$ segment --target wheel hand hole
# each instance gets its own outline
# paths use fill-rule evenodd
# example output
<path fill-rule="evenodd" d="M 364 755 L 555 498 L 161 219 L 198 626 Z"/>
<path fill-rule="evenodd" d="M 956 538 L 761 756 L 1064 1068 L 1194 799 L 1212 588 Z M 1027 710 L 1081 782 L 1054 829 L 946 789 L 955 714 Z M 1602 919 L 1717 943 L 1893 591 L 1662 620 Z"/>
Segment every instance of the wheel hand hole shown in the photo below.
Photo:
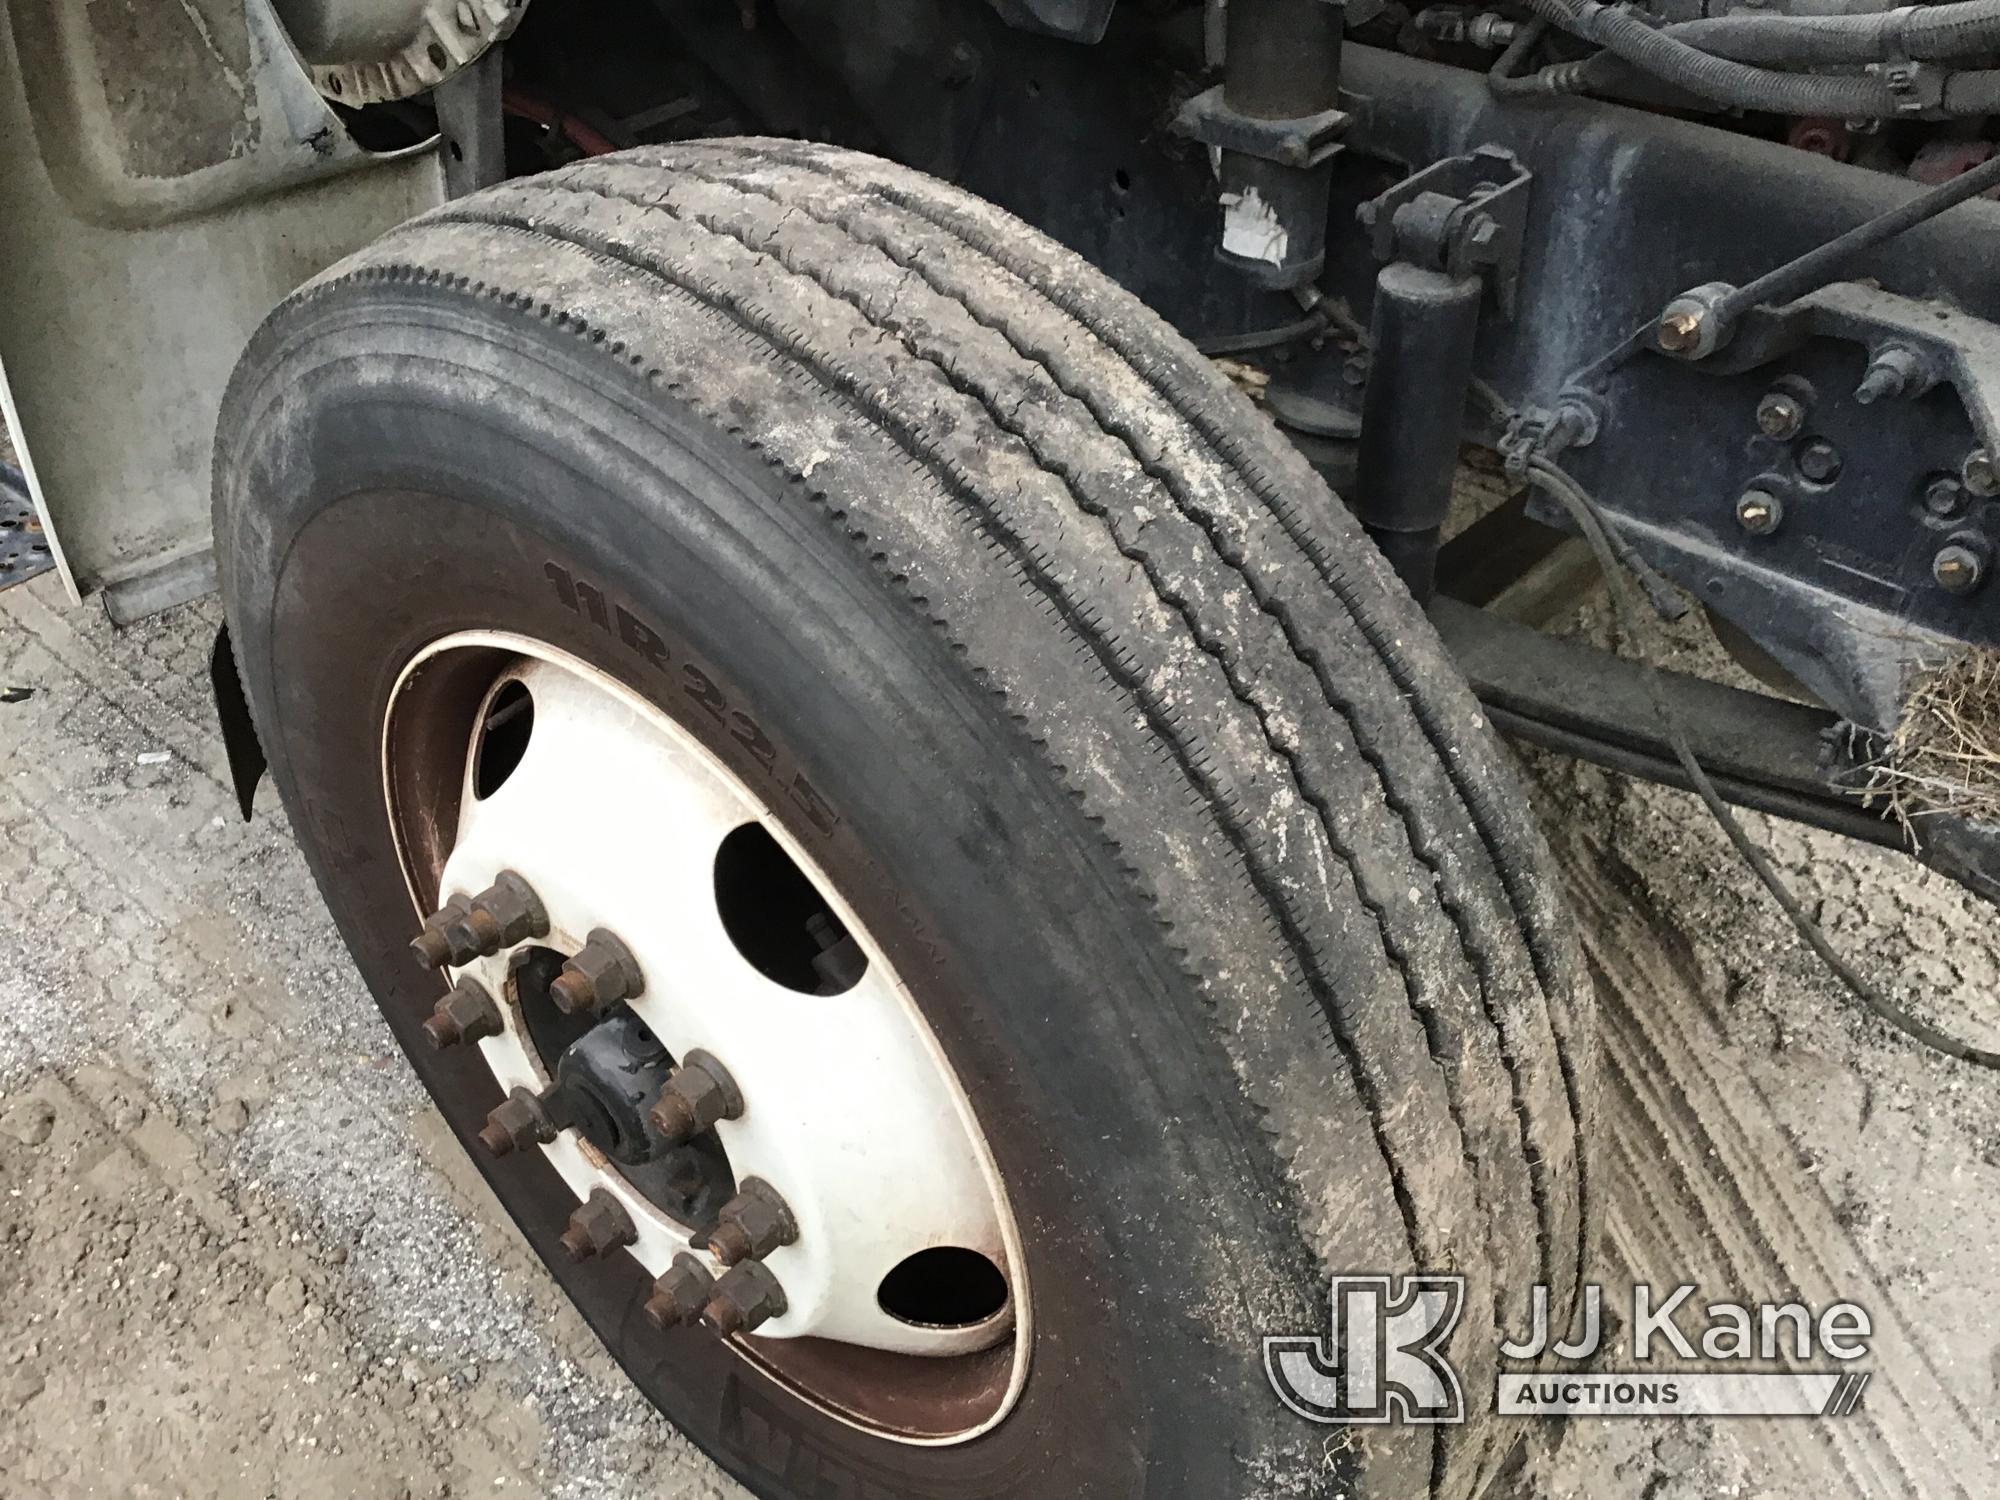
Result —
<path fill-rule="evenodd" d="M 534 725 L 534 701 L 528 689 L 520 681 L 511 681 L 502 686 L 490 701 L 480 730 L 473 771 L 474 796 L 482 801 L 498 791 L 523 761 Z"/>
<path fill-rule="evenodd" d="M 945 1245 L 920 1251 L 903 1260 L 885 1276 L 878 1289 L 878 1303 L 887 1314 L 905 1323 L 938 1328 L 967 1327 L 988 1321 L 1004 1309 L 1009 1298 L 1006 1280 L 992 1260 L 975 1250 Z"/>
<path fill-rule="evenodd" d="M 807 994 L 835 995 L 853 987 L 865 972 L 867 959 L 823 896 L 763 825 L 749 822 L 723 838 L 714 863 L 717 908 L 727 934 L 745 960 L 767 978 L 790 989 Z"/>

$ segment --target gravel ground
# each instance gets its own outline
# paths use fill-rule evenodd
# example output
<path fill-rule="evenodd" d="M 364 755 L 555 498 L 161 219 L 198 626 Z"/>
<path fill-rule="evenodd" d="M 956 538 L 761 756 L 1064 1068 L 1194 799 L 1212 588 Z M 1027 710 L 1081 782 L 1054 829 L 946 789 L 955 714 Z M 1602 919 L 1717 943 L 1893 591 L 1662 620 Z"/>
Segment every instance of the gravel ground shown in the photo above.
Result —
<path fill-rule="evenodd" d="M 0 687 L 32 691 L 0 714 L 0 1247 L 0 1491 L 23 1500 L 92 1496 L 718 1496 L 739 1494 L 638 1399 L 549 1285 L 431 1112 L 375 1015 L 275 810 L 237 819 L 205 694 L 212 602 L 117 633 L 46 580 L 0 595 Z M 1991 1205 L 2000 1200 L 2000 1089 L 1988 1077 L 1924 1054 L 1867 1019 L 1803 953 L 1691 798 L 1538 757 L 1527 768 L 1588 934 L 1604 1000 L 1607 1082 L 1601 1143 L 1612 1195 L 1602 1274 L 1614 1306 L 1629 1279 L 1696 1280 L 1713 1296 L 1850 1297 L 1875 1313 L 1874 1378 L 1861 1411 L 1840 1422 L 1616 1422 L 1541 1424 L 1511 1497 L 1986 1496 L 2000 1491 L 1996 1329 L 1986 1313 L 2000 1284 Z M 2000 944 L 1990 910 L 1897 858 L 1751 818 L 1841 944 L 1920 997 L 1926 1012 L 1991 1047 L 2000 1039 Z M 1672 656 L 1707 654 L 1697 626 L 1669 644 Z"/>

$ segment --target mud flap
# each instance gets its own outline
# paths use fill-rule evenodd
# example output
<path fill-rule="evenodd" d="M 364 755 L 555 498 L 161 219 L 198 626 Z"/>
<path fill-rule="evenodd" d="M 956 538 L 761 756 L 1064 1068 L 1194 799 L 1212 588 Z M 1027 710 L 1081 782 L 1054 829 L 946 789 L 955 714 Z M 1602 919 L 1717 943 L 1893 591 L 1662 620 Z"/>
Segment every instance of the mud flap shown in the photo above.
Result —
<path fill-rule="evenodd" d="M 255 790 L 269 767 L 250 714 L 247 699 L 238 673 L 227 624 L 219 628 L 210 663 L 211 683 L 234 790 L 245 822 L 253 817 Z"/>

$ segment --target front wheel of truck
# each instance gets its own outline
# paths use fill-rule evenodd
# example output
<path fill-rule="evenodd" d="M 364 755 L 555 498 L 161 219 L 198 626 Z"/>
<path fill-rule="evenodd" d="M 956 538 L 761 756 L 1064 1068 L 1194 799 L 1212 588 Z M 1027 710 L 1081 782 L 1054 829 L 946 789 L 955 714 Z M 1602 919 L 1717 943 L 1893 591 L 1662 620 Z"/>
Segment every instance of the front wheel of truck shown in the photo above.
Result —
<path fill-rule="evenodd" d="M 1540 839 L 1494 738 L 1416 606 L 1310 470 L 1252 405 L 1146 308 L 1037 232 L 950 187 L 856 153 L 785 142 L 721 141 L 612 156 L 459 200 L 400 229 L 291 297 L 253 340 L 227 397 L 217 448 L 216 545 L 238 666 L 278 788 L 328 904 L 393 1033 L 526 1238 L 646 1396 L 760 1496 L 1474 1495 L 1514 1436 L 1489 1415 L 1498 1341 L 1539 1281 L 1565 1312 L 1587 1267 L 1596 1191 L 1584 1154 L 1594 1087 L 1589 992 Z M 1462 1279 L 1456 1323 L 1442 1345 L 1460 1384 L 1463 1421 L 1330 1427 L 1275 1388 L 1264 1340 L 1326 1334 L 1329 1275 L 1420 1271 Z"/>

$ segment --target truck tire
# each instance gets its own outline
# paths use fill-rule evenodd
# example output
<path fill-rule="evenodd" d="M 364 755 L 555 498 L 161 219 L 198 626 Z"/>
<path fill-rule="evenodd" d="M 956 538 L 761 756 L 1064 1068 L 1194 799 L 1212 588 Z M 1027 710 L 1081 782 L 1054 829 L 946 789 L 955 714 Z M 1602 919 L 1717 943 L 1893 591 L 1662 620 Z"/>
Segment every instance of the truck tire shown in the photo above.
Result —
<path fill-rule="evenodd" d="M 238 664 L 278 789 L 331 910 L 395 1036 L 525 1235 L 637 1384 L 697 1444 L 760 1496 L 1471 1496 L 1485 1486 L 1514 1437 L 1489 1415 L 1501 1328 L 1525 1326 L 1530 1286 L 1545 1283 L 1559 1319 L 1579 1293 L 1597 1211 L 1584 1155 L 1594 1093 L 1591 998 L 1544 846 L 1494 737 L 1419 610 L 1314 473 L 1242 395 L 1148 309 L 1038 232 L 954 188 L 864 155 L 795 142 L 736 140 L 627 152 L 489 190 L 421 217 L 302 288 L 254 337 L 227 395 L 216 452 L 216 550 Z M 460 815 L 479 694 L 411 671 L 436 641 L 524 640 L 694 741 L 899 976 L 970 1112 L 1018 1237 L 1008 1339 L 1010 1393 L 960 1427 L 898 1403 L 964 1365 L 831 1348 L 823 1390 L 786 1341 L 648 1324 L 649 1271 L 621 1252 L 573 1262 L 558 1243 L 578 1195 L 534 1150 L 487 1158 L 472 1140 L 504 1091 L 476 1052 L 427 1048 L 420 1029 L 444 987 L 408 959 Z M 1466 1420 L 1341 1431 L 1288 1410 L 1265 1373 L 1266 1336 L 1326 1334 L 1329 1275 L 1416 1271 L 1463 1277 L 1462 1311 L 1444 1348 L 1463 1386 Z M 897 1078 L 850 1075 L 747 1110 L 894 1108 Z"/>

